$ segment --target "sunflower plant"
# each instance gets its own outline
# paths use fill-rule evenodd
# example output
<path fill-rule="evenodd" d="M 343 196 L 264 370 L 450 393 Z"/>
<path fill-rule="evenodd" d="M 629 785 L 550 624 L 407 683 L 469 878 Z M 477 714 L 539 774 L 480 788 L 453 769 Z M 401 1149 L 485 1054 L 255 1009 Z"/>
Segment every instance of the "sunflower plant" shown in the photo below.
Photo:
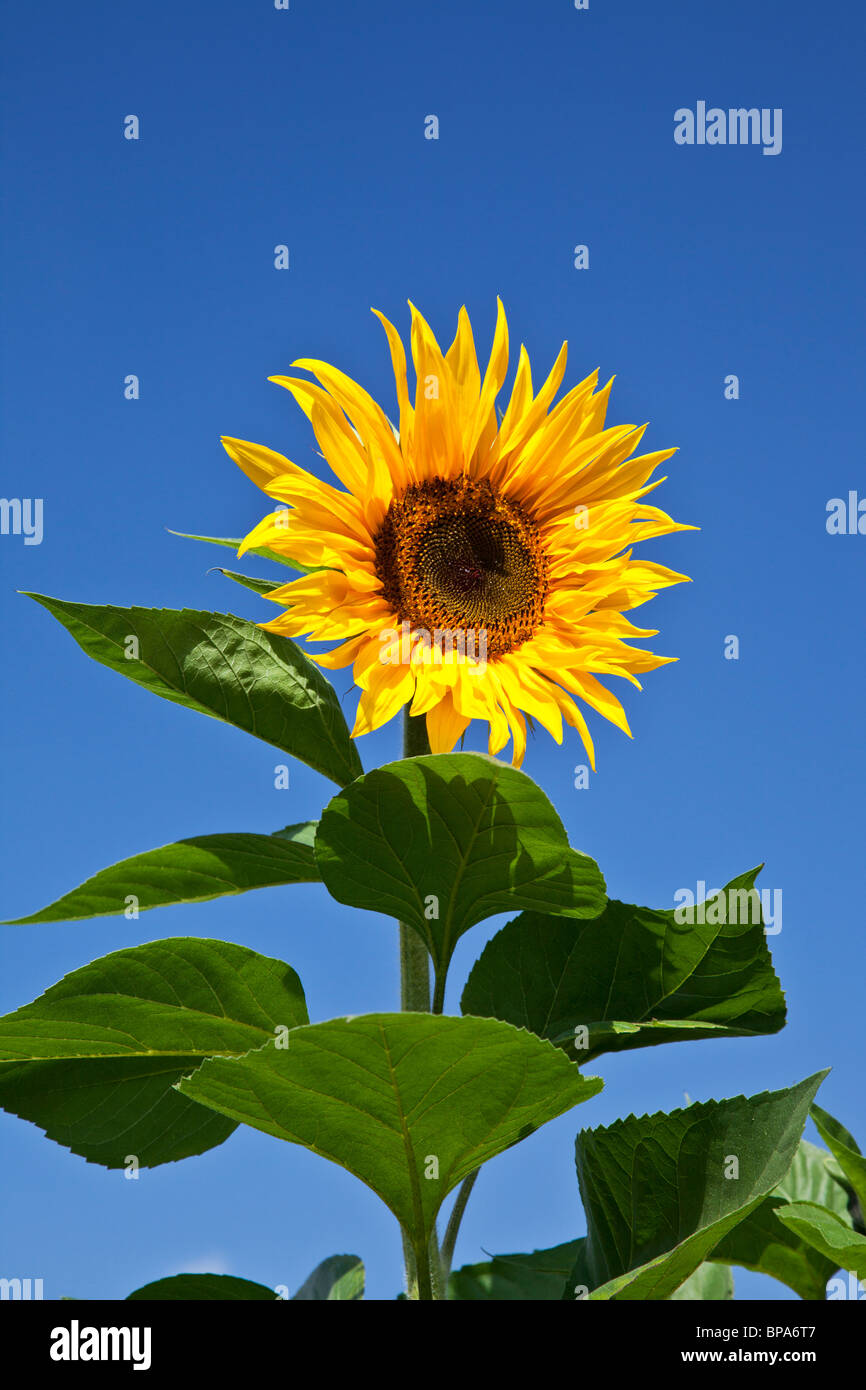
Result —
<path fill-rule="evenodd" d="M 639 676 L 671 660 L 637 645 L 656 635 L 626 616 L 683 575 L 633 554 L 635 543 L 689 528 L 646 501 L 671 450 L 636 455 L 644 429 L 605 423 L 611 387 L 593 373 L 557 399 L 566 369 L 566 345 L 538 390 L 523 347 L 507 401 L 508 328 L 500 302 L 491 354 L 482 374 L 466 309 L 446 353 L 412 306 L 412 394 L 402 338 L 381 313 L 397 386 L 394 422 L 361 386 L 327 362 L 299 359 L 295 375 L 273 377 L 302 407 L 335 482 L 325 481 L 265 446 L 226 437 L 227 453 L 276 505 L 244 540 L 194 537 L 277 562 L 297 577 L 267 580 L 224 571 L 277 606 L 278 616 L 257 624 L 227 613 L 86 605 L 33 594 L 92 658 L 167 699 L 241 728 L 312 767 L 338 787 L 318 817 L 265 835 L 242 832 L 189 838 L 118 862 L 16 925 L 124 914 L 262 888 L 316 881 L 339 903 L 389 916 L 399 924 L 401 1011 L 310 1022 L 301 981 L 289 964 L 218 939 L 172 938 L 113 952 L 72 973 L 0 1022 L 0 1103 L 88 1161 L 113 1169 L 150 1167 L 203 1154 L 243 1123 L 338 1162 L 374 1190 L 400 1224 L 408 1299 L 729 1298 L 732 1263 L 775 1274 L 806 1298 L 820 1297 L 835 1268 L 861 1268 L 863 1159 L 838 1122 L 818 1110 L 830 1151 L 800 1139 L 823 1072 L 781 1091 L 705 1103 L 580 1131 L 575 1158 L 588 1233 L 564 1232 L 560 1246 L 452 1269 L 461 1219 L 482 1166 L 553 1118 L 595 1097 L 603 1083 L 586 1070 L 600 1054 L 685 1040 L 773 1034 L 785 1024 L 785 1003 L 768 948 L 752 870 L 690 916 L 609 900 L 598 864 L 571 845 L 553 805 L 522 768 L 529 726 L 539 725 L 560 743 L 571 728 L 596 766 L 588 716 L 601 715 L 629 734 L 626 711 L 604 681 L 616 675 L 640 689 Z M 249 1280 L 182 1273 L 130 1294 L 133 1299 L 276 1299 L 290 1294 Z M 457 1016 L 443 1013 L 450 965 L 457 939 L 497 913 L 516 914 L 488 943 L 465 980 Z M 355 1255 L 328 1256 L 293 1297 L 354 1300 L 363 1294 L 363 1265 Z M 402 758 L 365 771 L 357 740 L 403 714 Z M 348 667 L 359 695 L 353 729 L 325 672 Z M 460 751 L 474 720 L 488 726 L 488 754 Z"/>

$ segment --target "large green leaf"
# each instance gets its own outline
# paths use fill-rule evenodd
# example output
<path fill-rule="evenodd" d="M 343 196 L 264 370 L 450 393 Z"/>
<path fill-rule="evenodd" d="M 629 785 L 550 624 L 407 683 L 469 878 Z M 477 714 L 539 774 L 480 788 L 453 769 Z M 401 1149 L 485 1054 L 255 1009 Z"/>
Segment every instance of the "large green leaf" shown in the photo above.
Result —
<path fill-rule="evenodd" d="M 0 1060 L 11 1061 L 109 1057 L 235 1055 L 274 1039 L 275 1027 L 294 1027 L 308 1020 L 301 982 L 288 964 L 230 943 L 200 938 L 174 938 L 123 949 L 99 959 L 67 975 L 33 1002 L 0 1019 Z"/>
<path fill-rule="evenodd" d="M 493 937 L 472 969 L 460 1003 L 464 1014 L 499 1018 L 526 1028 L 566 1049 L 577 1061 L 587 1061 L 604 1052 L 690 1039 L 763 1034 L 778 1031 L 786 1021 L 784 997 L 767 948 L 758 902 L 754 921 L 677 923 L 673 910 L 646 909 L 611 900 L 595 920 L 579 921 L 524 912 Z M 751 893 L 757 870 L 733 880 L 723 893 Z"/>
<path fill-rule="evenodd" d="M 836 1213 L 814 1203 L 800 1202 L 779 1208 L 776 1213 L 777 1219 L 812 1245 L 836 1268 L 852 1272 L 862 1281 L 866 1279 L 866 1237 L 858 1233 Z"/>
<path fill-rule="evenodd" d="M 851 1186 L 860 1206 L 860 1220 L 866 1213 L 866 1157 L 861 1152 L 856 1140 L 842 1124 L 826 1111 L 814 1103 L 810 1115 L 821 1137 L 828 1146 Z"/>
<path fill-rule="evenodd" d="M 565 1281 L 571 1272 L 583 1242 L 581 1238 L 552 1248 L 527 1253 L 492 1256 L 488 1261 L 462 1267 L 451 1274 L 448 1283 L 448 1299 L 465 1301 L 560 1301 Z"/>
<path fill-rule="evenodd" d="M 608 1127 L 580 1132 L 575 1143 L 578 1175 L 588 1228 L 586 1245 L 572 1275 L 573 1284 L 588 1286 L 590 1299 L 660 1300 L 669 1298 L 712 1252 L 722 1238 L 760 1204 L 784 1178 L 796 1152 L 812 1099 L 827 1072 L 819 1073 L 788 1089 L 761 1095 L 695 1104 L 679 1111 L 623 1119 Z"/>
<path fill-rule="evenodd" d="M 196 1056 L 172 1058 L 171 1062 L 157 1056 L 140 1058 L 0 1063 L 0 1108 L 38 1126 L 47 1137 L 89 1161 L 111 1168 L 129 1167 L 131 1157 L 142 1167 L 152 1167 L 201 1154 L 227 1140 L 237 1125 L 181 1096 L 172 1087 L 181 1075 L 199 1064 Z"/>
<path fill-rule="evenodd" d="M 428 945 L 439 977 L 443 977 L 458 937 L 476 923 L 499 912 L 534 906 L 575 917 L 596 916 L 605 904 L 604 881 L 593 859 L 570 848 L 561 821 L 543 791 L 525 774 L 485 756 L 469 753 L 412 757 L 368 773 L 332 799 L 324 811 L 316 838 L 316 852 L 322 879 L 335 899 L 356 907 L 385 913 L 411 925 Z"/>
<path fill-rule="evenodd" d="M 285 1052 L 269 1046 L 235 1059 L 214 1058 L 178 1084 L 181 1092 L 229 1117 L 317 1152 L 348 1169 L 375 1191 L 404 1227 L 415 1250 L 423 1259 L 438 1210 L 448 1193 L 468 1174 L 551 1119 L 600 1091 L 602 1082 L 586 1077 L 556 1049 L 527 1033 L 495 1021 L 405 1013 L 338 1019 L 293 1030 Z"/>
<path fill-rule="evenodd" d="M 133 1154 L 141 1168 L 196 1154 L 224 1140 L 234 1127 L 173 1090 L 175 1083 L 208 1056 L 240 1054 L 269 1040 L 286 1041 L 287 1031 L 308 1020 L 301 983 L 290 966 L 242 947 L 211 939 L 177 938 L 117 951 L 69 974 L 33 1002 L 0 1019 L 0 1106 L 43 1127 L 47 1135 L 90 1161 L 121 1168 Z"/>
<path fill-rule="evenodd" d="M 266 547 L 256 547 L 249 550 L 247 554 L 274 561 L 300 573 L 309 573 L 324 567 L 318 566 L 308 566 L 284 554 L 279 553 Z M 175 531 L 170 528 L 166 528 L 170 534 L 183 538 L 217 545 L 221 547 L 229 548 L 237 552 L 243 542 L 241 538 L 220 538 L 194 535 Z"/>
<path fill-rule="evenodd" d="M 364 1267 L 359 1257 L 352 1255 L 336 1255 L 326 1259 L 317 1266 L 293 1296 L 293 1300 L 310 1301 L 355 1301 L 363 1298 L 365 1283 Z"/>
<path fill-rule="evenodd" d="M 777 1211 L 789 1204 L 805 1201 L 814 1202 L 834 1212 L 850 1227 L 851 1221 L 848 1213 L 849 1191 L 835 1178 L 833 1162 L 829 1153 L 802 1139 L 788 1173 L 770 1195 L 728 1233 L 713 1250 L 709 1259 L 767 1274 L 786 1284 L 804 1300 L 824 1300 L 827 1281 L 837 1267 L 793 1229 L 776 1220 Z"/>
<path fill-rule="evenodd" d="M 313 847 L 316 825 L 315 821 L 290 826 L 272 835 L 244 834 L 217 834 L 188 839 L 125 859 L 103 870 L 55 902 L 33 914 L 10 922 L 11 926 L 139 912 L 161 906 L 204 901 L 257 888 L 313 881 L 319 878 Z"/>
<path fill-rule="evenodd" d="M 232 1276 L 208 1274 L 181 1274 L 158 1280 L 141 1287 L 129 1295 L 126 1301 L 279 1301 L 274 1290 L 256 1282 Z"/>
<path fill-rule="evenodd" d="M 162 697 L 238 727 L 299 759 L 343 787 L 363 771 L 333 687 L 293 642 L 235 616 L 202 611 L 131 608 L 79 604 L 31 593 L 72 635 L 88 656 Z"/>
<path fill-rule="evenodd" d="M 679 1288 L 669 1295 L 671 1301 L 695 1301 L 699 1300 L 724 1301 L 734 1299 L 734 1284 L 732 1270 L 726 1266 L 704 1262 L 700 1265 Z"/>

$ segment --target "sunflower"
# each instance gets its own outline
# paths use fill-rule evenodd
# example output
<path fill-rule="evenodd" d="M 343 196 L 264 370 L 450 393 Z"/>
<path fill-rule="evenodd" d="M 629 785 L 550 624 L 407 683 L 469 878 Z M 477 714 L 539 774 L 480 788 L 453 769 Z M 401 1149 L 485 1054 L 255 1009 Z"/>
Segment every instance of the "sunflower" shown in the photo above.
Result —
<path fill-rule="evenodd" d="M 399 430 L 366 391 L 339 370 L 319 360 L 300 359 L 293 364 L 317 379 L 275 376 L 308 415 L 321 452 L 343 488 L 321 481 L 270 449 L 238 439 L 222 439 L 229 455 L 267 495 L 281 503 L 244 539 L 239 554 L 261 545 L 290 557 L 310 572 L 267 594 L 286 611 L 263 627 L 275 633 L 339 645 L 312 658 L 329 670 L 349 666 L 361 691 L 353 737 L 378 729 L 409 703 L 412 715 L 424 715 L 432 751 L 451 751 L 474 718 L 489 723 L 489 753 L 496 754 L 513 739 L 513 763 L 519 767 L 525 751 L 527 718 L 538 721 L 560 743 L 564 721 L 579 731 L 594 769 L 594 745 L 577 697 L 631 736 L 622 704 L 596 677 L 621 675 L 640 689 L 637 675 L 671 661 L 629 644 L 657 632 L 635 627 L 624 614 L 686 576 L 658 564 L 631 558 L 634 542 L 688 528 L 642 500 L 664 478 L 648 479 L 674 449 L 631 458 L 647 426 L 604 426 L 611 381 L 599 390 L 597 370 L 552 405 L 566 370 L 566 343 L 537 394 L 524 347 L 502 418 L 495 409 L 508 364 L 508 328 L 500 301 L 491 355 L 482 378 L 467 311 L 461 308 L 455 340 L 444 355 L 423 316 L 411 305 L 411 350 L 416 380 L 414 403 L 410 400 L 405 350 L 395 327 L 377 310 L 388 340 L 396 383 Z"/>

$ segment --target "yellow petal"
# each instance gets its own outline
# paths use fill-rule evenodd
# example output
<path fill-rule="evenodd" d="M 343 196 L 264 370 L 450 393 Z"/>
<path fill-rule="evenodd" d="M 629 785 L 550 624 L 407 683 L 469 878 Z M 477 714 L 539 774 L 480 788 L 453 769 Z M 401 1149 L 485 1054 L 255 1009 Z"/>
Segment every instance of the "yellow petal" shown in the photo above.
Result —
<path fill-rule="evenodd" d="M 378 309 L 371 310 L 379 319 L 386 333 L 392 360 L 398 402 L 400 443 L 404 458 L 408 458 L 408 447 L 411 443 L 412 428 L 414 413 L 410 403 L 407 382 L 407 365 L 405 351 L 399 334 L 396 329 Z"/>
<path fill-rule="evenodd" d="M 432 753 L 450 753 L 469 725 L 469 719 L 459 714 L 454 708 L 451 694 L 449 692 L 426 714 L 426 726 Z"/>
<path fill-rule="evenodd" d="M 416 372 L 416 391 L 413 442 L 413 455 L 416 477 L 420 480 L 436 477 L 454 477 L 463 468 L 463 444 L 459 424 L 459 395 L 451 371 L 427 322 L 410 301 L 412 319 L 411 336 L 412 354 Z"/>
<path fill-rule="evenodd" d="M 394 486 L 404 488 L 407 482 L 402 456 L 392 429 L 383 411 L 367 392 L 343 372 L 315 359 L 299 359 L 291 365 L 309 371 L 318 378 L 350 420 L 366 446 L 370 465 L 375 473 L 367 482 L 367 489 L 379 496 L 390 496 Z"/>
<path fill-rule="evenodd" d="M 495 430 L 495 401 L 505 379 L 508 362 L 508 325 L 502 300 L 497 297 L 497 318 L 490 358 L 486 369 L 478 403 L 471 424 L 465 432 L 465 450 L 468 469 L 473 476 L 478 475 L 483 459 L 477 456 L 479 441 L 485 429 L 492 422 Z"/>
<path fill-rule="evenodd" d="M 369 641 L 368 633 L 364 632 L 350 639 L 326 653 L 317 653 L 309 652 L 310 659 L 326 669 L 335 670 L 351 665 Z"/>
<path fill-rule="evenodd" d="M 363 691 L 360 699 L 355 723 L 352 733 L 353 737 L 371 732 L 389 721 L 411 698 L 414 687 L 414 679 L 409 668 L 399 666 L 380 666 L 375 680 L 368 689 Z"/>
<path fill-rule="evenodd" d="M 477 403 L 480 390 L 481 380 L 471 325 L 465 306 L 459 310 L 457 334 L 446 354 L 446 360 L 460 389 L 463 407 Z"/>

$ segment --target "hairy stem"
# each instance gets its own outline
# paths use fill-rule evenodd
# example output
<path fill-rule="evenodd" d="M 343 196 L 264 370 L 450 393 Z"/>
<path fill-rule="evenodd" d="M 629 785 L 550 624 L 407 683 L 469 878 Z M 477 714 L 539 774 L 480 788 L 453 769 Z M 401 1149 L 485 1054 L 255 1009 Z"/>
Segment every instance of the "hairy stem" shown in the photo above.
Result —
<path fill-rule="evenodd" d="M 429 1266 L 431 1275 L 431 1297 L 435 1300 L 444 1300 L 446 1296 L 445 1290 L 446 1280 L 446 1275 L 443 1267 L 439 1245 L 437 1229 L 434 1225 L 429 1244 L 428 1251 Z"/>
<path fill-rule="evenodd" d="M 418 1300 L 418 1289 L 417 1263 L 411 1242 L 407 1233 L 401 1224 L 401 1230 L 407 1286 L 407 1295 L 410 1300 Z"/>
<path fill-rule="evenodd" d="M 411 716 L 408 704 L 403 710 L 403 757 L 409 757 L 430 754 L 431 751 L 427 732 L 425 715 Z"/>
<path fill-rule="evenodd" d="M 443 1281 L 447 1281 L 450 1271 L 461 1221 L 473 1187 L 480 1170 L 476 1169 L 462 1183 L 448 1222 L 442 1244 L 440 1257 Z"/>
<path fill-rule="evenodd" d="M 399 926 L 401 1005 L 401 1011 L 430 1012 L 430 981 L 428 948 L 412 926 L 401 922 Z M 439 1261 L 438 1240 L 434 1230 L 429 1251 L 415 1252 L 404 1232 L 403 1243 L 408 1295 L 410 1299 L 433 1300 L 441 1296 L 441 1279 Z M 403 757 L 424 755 L 430 752 L 425 718 L 411 716 L 407 705 L 403 717 Z"/>
<path fill-rule="evenodd" d="M 400 937 L 401 1011 L 430 1012 L 429 956 L 426 946 L 413 927 L 401 922 L 399 927 Z"/>
<path fill-rule="evenodd" d="M 436 1296 L 434 1291 L 431 1268 L 431 1262 L 427 1253 L 422 1247 L 416 1260 L 418 1276 L 417 1287 L 417 1298 L 422 1301 L 433 1301 Z"/>
<path fill-rule="evenodd" d="M 443 1013 L 446 981 L 446 977 L 444 973 L 440 974 L 436 974 L 432 1011 L 435 1015 Z"/>
<path fill-rule="evenodd" d="M 414 928 L 401 922 L 399 927 L 400 943 L 401 1007 L 403 1011 L 430 1012 L 429 953 L 427 947 Z M 426 720 L 424 716 L 410 716 L 408 706 L 404 709 L 403 738 L 403 757 L 410 757 L 430 753 L 430 747 L 426 730 Z"/>

